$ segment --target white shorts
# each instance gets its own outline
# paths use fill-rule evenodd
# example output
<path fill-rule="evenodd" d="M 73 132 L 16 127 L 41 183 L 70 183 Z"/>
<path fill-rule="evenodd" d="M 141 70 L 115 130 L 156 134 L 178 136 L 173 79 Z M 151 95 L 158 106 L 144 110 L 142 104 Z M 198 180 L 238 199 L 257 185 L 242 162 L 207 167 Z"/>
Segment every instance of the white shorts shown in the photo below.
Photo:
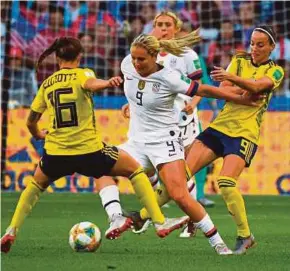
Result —
<path fill-rule="evenodd" d="M 118 148 L 125 151 L 131 155 L 136 161 L 140 163 L 146 172 L 150 172 L 156 169 L 159 164 L 161 164 L 178 160 L 185 160 L 184 153 L 184 149 L 183 144 L 181 139 L 175 139 L 175 140 L 158 143 L 143 143 L 129 140 L 125 143 L 118 146 Z"/>
<path fill-rule="evenodd" d="M 188 145 L 192 144 L 192 143 L 196 137 L 200 134 L 201 131 L 200 130 L 199 124 L 200 123 L 192 121 L 194 122 L 190 122 L 188 125 L 181 127 L 179 127 L 181 131 L 180 137 L 182 138 L 184 147 L 188 146 Z"/>

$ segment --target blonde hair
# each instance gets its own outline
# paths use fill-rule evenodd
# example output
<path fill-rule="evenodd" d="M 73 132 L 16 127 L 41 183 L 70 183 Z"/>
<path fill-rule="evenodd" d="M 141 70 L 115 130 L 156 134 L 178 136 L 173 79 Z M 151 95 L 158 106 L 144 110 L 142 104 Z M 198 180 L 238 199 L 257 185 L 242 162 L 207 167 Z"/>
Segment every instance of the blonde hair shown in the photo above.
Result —
<path fill-rule="evenodd" d="M 153 25 L 155 28 L 157 21 L 157 19 L 161 16 L 168 16 L 172 18 L 174 22 L 174 24 L 177 30 L 179 31 L 181 28 L 183 23 L 182 22 L 177 16 L 175 13 L 168 11 L 163 11 L 159 13 L 155 16 L 155 17 L 153 21 Z"/>
<path fill-rule="evenodd" d="M 157 56 L 157 55 L 160 51 L 164 51 L 170 53 L 174 55 L 179 56 L 185 53 L 188 49 L 187 47 L 189 47 L 197 43 L 201 40 L 201 38 L 198 33 L 199 29 L 197 29 L 182 37 L 169 40 L 159 40 L 155 37 L 150 35 L 141 34 L 135 39 L 131 45 L 131 47 L 141 47 L 147 50 L 148 53 L 153 56 Z"/>

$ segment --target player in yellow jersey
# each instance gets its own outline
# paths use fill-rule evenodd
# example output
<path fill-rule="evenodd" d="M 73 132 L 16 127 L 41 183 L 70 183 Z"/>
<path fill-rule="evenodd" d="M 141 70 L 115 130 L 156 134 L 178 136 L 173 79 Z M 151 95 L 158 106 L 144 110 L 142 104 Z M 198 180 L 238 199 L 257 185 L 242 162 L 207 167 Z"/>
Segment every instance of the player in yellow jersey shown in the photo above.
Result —
<path fill-rule="evenodd" d="M 41 193 L 54 181 L 66 175 L 71 175 L 76 172 L 88 176 L 98 178 L 104 175 L 115 176 L 124 176 L 129 178 L 140 201 L 152 216 L 156 231 L 158 236 L 164 237 L 175 229 L 180 227 L 188 221 L 187 217 L 171 219 L 165 219 L 159 207 L 149 180 L 139 163 L 123 150 L 119 150 L 115 147 L 106 146 L 101 140 L 95 121 L 92 99 L 92 93 L 110 87 L 119 86 L 122 81 L 121 77 L 114 77 L 108 80 L 96 79 L 93 70 L 78 68 L 83 50 L 78 39 L 67 37 L 63 37 L 58 39 L 48 48 L 43 52 L 38 61 L 37 66 L 50 54 L 55 53 L 57 60 L 60 69 L 45 80 L 42 84 L 31 106 L 31 110 L 27 122 L 27 126 L 31 134 L 37 139 L 45 139 L 44 153 L 37 167 L 33 177 L 33 181 L 29 183 L 21 195 L 10 225 L 1 239 L 1 252 L 8 253 L 24 220 L 36 203 Z M 50 122 L 47 132 L 39 130 L 38 122 L 46 109 L 48 110 Z M 124 222 L 122 228 L 116 230 L 115 236 L 128 229 L 132 222 L 130 218 L 124 217 Z"/>
<path fill-rule="evenodd" d="M 255 240 L 249 228 L 244 201 L 242 195 L 236 186 L 237 180 L 245 167 L 249 167 L 257 148 L 261 124 L 264 112 L 266 111 L 273 92 L 279 85 L 283 79 L 284 73 L 282 68 L 269 59 L 271 53 L 275 46 L 276 41 L 274 32 L 270 26 L 261 26 L 254 29 L 251 38 L 251 54 L 239 54 L 235 55 L 226 71 L 219 67 L 210 73 L 214 80 L 222 82 L 220 87 L 231 86 L 238 86 L 254 94 L 263 94 L 267 97 L 259 102 L 259 106 L 252 107 L 236 104 L 231 102 L 227 102 L 222 110 L 206 130 L 199 135 L 193 144 L 187 157 L 187 163 L 193 175 L 207 165 L 215 160 L 219 157 L 223 157 L 223 164 L 218 181 L 219 188 L 227 207 L 237 226 L 237 239 L 235 251 L 236 254 L 244 254 L 247 249 L 255 245 Z"/>

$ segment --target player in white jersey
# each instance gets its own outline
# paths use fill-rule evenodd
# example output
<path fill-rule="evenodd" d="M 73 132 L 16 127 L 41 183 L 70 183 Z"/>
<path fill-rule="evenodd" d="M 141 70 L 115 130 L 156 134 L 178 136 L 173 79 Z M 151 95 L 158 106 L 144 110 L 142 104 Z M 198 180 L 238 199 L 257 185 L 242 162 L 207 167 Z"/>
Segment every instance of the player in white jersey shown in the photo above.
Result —
<path fill-rule="evenodd" d="M 200 125 L 197 112 L 197 105 L 200 101 L 202 97 L 196 96 L 192 98 L 182 94 L 178 94 L 175 100 L 175 106 L 178 116 L 178 125 L 181 131 L 180 136 L 183 142 L 185 149 L 185 155 L 195 138 L 200 132 Z M 160 52 L 157 58 L 157 62 L 165 67 L 169 67 L 177 71 L 181 74 L 193 80 L 200 80 L 202 76 L 202 71 L 198 55 L 191 49 L 189 48 L 183 55 L 178 56 L 165 52 Z M 182 23 L 174 13 L 170 12 L 161 12 L 154 18 L 154 28 L 152 34 L 160 39 L 167 40 L 174 38 L 175 34 L 180 31 Z M 179 237 L 190 237 L 195 235 L 195 230 L 190 221 L 190 225 L 185 227 Z M 193 176 L 187 183 L 190 194 L 196 199 L 196 190 L 194 178 Z M 158 189 L 158 176 L 156 173 L 154 176 L 149 176 L 154 189 Z M 197 174 L 196 178 L 198 183 L 203 182 L 207 175 L 202 172 L 201 174 Z M 139 233 L 145 230 L 148 225 L 146 222 L 140 231 L 133 231 Z M 213 201 L 208 203 L 213 204 Z"/>
<path fill-rule="evenodd" d="M 136 38 L 131 47 L 131 56 L 127 56 L 123 61 L 121 67 L 125 80 L 124 86 L 126 95 L 130 105 L 130 117 L 129 140 L 125 147 L 120 146 L 133 156 L 148 170 L 157 169 L 160 176 L 167 190 L 168 196 L 176 202 L 184 212 L 188 214 L 191 220 L 194 221 L 196 226 L 202 230 L 209 239 L 210 243 L 220 255 L 230 254 L 231 252 L 225 245 L 215 228 L 211 220 L 201 205 L 191 198 L 186 185 L 186 177 L 183 144 L 179 137 L 180 131 L 178 125 L 176 112 L 174 108 L 174 103 L 177 93 L 182 93 L 191 96 L 196 95 L 213 97 L 242 102 L 245 98 L 235 92 L 237 88 L 229 88 L 225 91 L 211 86 L 199 85 L 196 81 L 192 81 L 179 73 L 156 63 L 158 51 L 162 48 L 171 53 L 178 55 L 184 52 L 186 46 L 191 45 L 198 40 L 194 32 L 181 39 L 169 41 L 159 41 L 153 36 L 142 35 Z M 144 218 L 148 217 L 146 209 L 140 211 L 140 217 Z"/>

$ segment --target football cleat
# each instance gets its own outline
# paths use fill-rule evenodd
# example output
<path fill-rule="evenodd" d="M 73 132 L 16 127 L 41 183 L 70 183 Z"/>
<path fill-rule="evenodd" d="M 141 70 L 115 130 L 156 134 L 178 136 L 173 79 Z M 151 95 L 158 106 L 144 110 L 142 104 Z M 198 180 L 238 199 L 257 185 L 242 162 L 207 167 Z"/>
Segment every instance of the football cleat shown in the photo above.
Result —
<path fill-rule="evenodd" d="M 116 214 L 118 215 L 113 215 L 111 219 L 110 226 L 105 233 L 105 236 L 106 238 L 111 240 L 116 239 L 124 232 L 130 228 L 131 228 L 132 223 L 133 223 L 131 219 L 127 217 L 125 217 L 121 214 Z"/>
<path fill-rule="evenodd" d="M 215 203 L 214 201 L 210 200 L 209 199 L 204 197 L 205 198 L 201 198 L 197 201 L 204 207 L 208 207 L 206 208 L 213 207 L 214 207 Z"/>
<path fill-rule="evenodd" d="M 138 211 L 134 211 L 128 212 L 124 211 L 125 216 L 131 219 L 133 223 L 132 222 L 133 228 L 133 233 L 138 234 L 144 233 L 147 230 L 151 223 L 150 219 L 142 219 L 139 212 Z"/>
<path fill-rule="evenodd" d="M 250 236 L 245 238 L 243 237 L 238 236 L 236 242 L 236 244 L 234 252 L 235 255 L 240 255 L 245 254 L 248 249 L 252 247 L 255 247 L 257 244 L 253 235 L 251 234 Z"/>
<path fill-rule="evenodd" d="M 215 244 L 214 248 L 217 254 L 220 255 L 225 256 L 229 255 L 233 255 L 233 251 L 227 247 L 228 246 L 224 243 L 220 243 L 216 245 Z"/>
<path fill-rule="evenodd" d="M 196 236 L 197 229 L 192 221 L 189 221 L 183 230 L 180 234 L 179 237 L 182 238 L 188 238 Z"/>
<path fill-rule="evenodd" d="M 188 222 L 190 218 L 187 216 L 182 216 L 184 217 L 176 218 L 166 218 L 164 223 L 162 224 L 154 223 L 157 235 L 162 238 L 166 237 L 168 235 L 173 231 L 180 228 Z"/>
<path fill-rule="evenodd" d="M 141 230 L 136 230 L 135 228 L 131 231 L 136 234 L 140 234 L 145 233 L 152 223 L 151 219 L 147 219 L 143 221 L 145 221 L 145 223 L 143 225 L 140 229 Z"/>
<path fill-rule="evenodd" d="M 8 228 L 6 232 L 2 238 L 1 239 L 1 252 L 8 253 L 10 251 L 11 247 L 14 242 L 16 238 L 16 230 L 12 228 Z"/>

